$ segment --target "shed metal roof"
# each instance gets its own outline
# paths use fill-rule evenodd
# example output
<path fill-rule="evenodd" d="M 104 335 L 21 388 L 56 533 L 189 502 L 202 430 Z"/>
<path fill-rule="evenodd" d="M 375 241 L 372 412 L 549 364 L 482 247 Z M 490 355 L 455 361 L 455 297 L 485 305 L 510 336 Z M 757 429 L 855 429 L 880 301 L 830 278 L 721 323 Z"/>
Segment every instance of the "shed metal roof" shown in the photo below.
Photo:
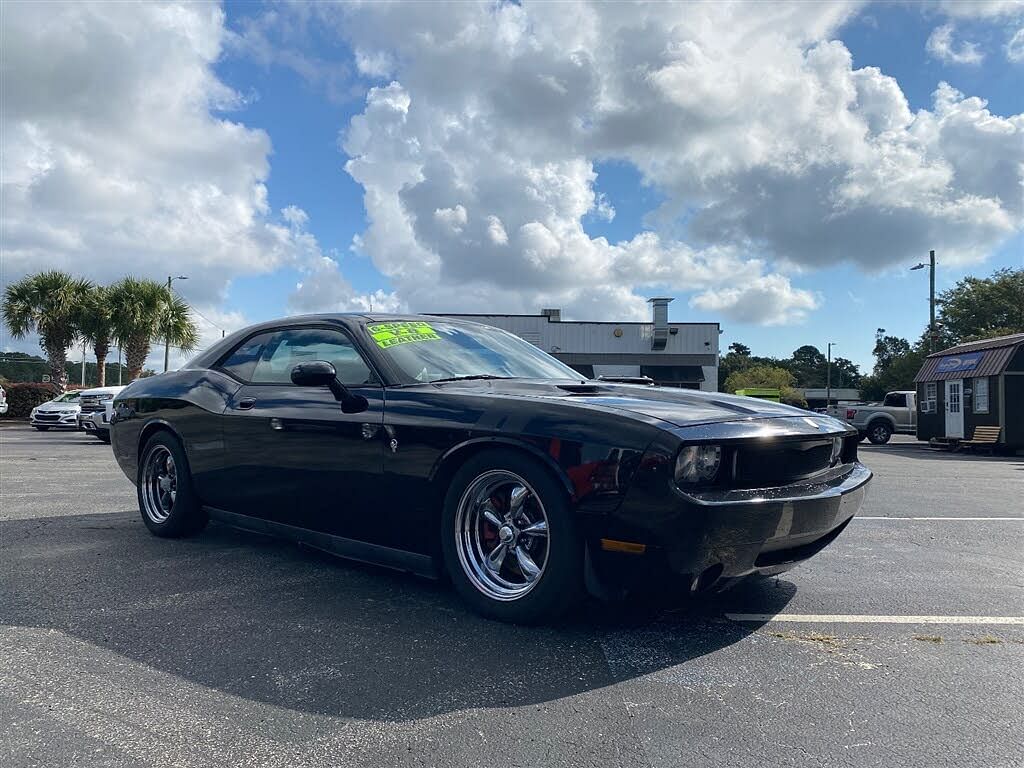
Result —
<path fill-rule="evenodd" d="M 914 380 L 916 382 L 929 381 L 950 380 L 998 375 L 1004 371 L 1017 348 L 1024 343 L 1024 333 L 961 344 L 928 356 Z M 971 367 L 950 366 L 951 362 L 955 363 L 954 358 L 970 355 L 974 358 L 974 353 L 981 353 L 980 359 Z M 957 370 L 941 370 L 942 367 L 953 367 Z"/>

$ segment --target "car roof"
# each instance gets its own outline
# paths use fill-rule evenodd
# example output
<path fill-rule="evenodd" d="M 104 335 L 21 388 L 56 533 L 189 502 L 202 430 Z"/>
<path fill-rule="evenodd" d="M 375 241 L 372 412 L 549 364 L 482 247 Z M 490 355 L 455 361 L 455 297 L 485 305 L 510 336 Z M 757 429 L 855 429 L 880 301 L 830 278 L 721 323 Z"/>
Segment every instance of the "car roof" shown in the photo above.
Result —
<path fill-rule="evenodd" d="M 209 368 L 227 350 L 239 343 L 245 338 L 264 331 L 318 323 L 338 324 L 350 330 L 355 330 L 362 324 L 372 322 L 452 322 L 468 325 L 482 325 L 478 323 L 460 318 L 448 318 L 444 316 L 434 315 L 367 312 L 353 312 L 351 313 L 328 313 L 297 315 L 274 319 L 247 326 L 229 335 L 202 352 L 190 361 L 184 368 Z"/>

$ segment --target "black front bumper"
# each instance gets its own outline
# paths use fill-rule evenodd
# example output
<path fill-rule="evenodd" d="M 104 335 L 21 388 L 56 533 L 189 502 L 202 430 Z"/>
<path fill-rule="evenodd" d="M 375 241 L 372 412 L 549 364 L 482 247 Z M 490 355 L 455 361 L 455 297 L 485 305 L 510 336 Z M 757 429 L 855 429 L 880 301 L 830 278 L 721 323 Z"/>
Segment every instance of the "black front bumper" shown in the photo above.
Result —
<path fill-rule="evenodd" d="M 721 588 L 747 576 L 779 574 L 816 554 L 837 538 L 862 505 L 872 473 L 863 465 L 855 461 L 811 482 L 771 489 L 708 492 L 696 494 L 675 493 L 671 509 L 645 518 L 625 511 L 602 535 L 588 537 L 588 560 L 601 585 L 678 592 L 680 588 L 692 591 Z M 604 536 L 645 544 L 643 553 L 608 551 Z"/>

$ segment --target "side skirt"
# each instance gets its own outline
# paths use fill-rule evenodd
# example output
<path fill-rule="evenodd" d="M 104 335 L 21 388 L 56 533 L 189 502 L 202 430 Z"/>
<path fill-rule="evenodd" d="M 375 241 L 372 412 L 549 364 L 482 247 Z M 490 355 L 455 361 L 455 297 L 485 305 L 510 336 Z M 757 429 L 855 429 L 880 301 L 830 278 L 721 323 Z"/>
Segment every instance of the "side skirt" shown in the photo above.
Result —
<path fill-rule="evenodd" d="M 231 512 L 211 507 L 203 507 L 210 518 L 231 527 L 288 540 L 343 558 L 381 566 L 434 579 L 440 577 L 433 557 L 369 543 Z"/>

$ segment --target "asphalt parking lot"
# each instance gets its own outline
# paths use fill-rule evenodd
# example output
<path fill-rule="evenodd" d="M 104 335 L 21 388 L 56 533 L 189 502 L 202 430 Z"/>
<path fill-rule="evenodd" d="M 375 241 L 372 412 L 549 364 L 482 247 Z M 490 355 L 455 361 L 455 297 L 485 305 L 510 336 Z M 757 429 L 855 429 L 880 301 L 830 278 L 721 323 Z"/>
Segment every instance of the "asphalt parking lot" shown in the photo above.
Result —
<path fill-rule="evenodd" d="M 1014 766 L 1024 761 L 1024 458 L 964 457 L 932 452 L 906 437 L 861 452 L 876 477 L 862 515 L 819 557 L 782 577 L 742 586 L 710 602 L 639 621 L 597 607 L 557 628 L 519 628 L 486 621 L 466 611 L 446 585 L 332 559 L 295 546 L 213 525 L 194 540 L 166 541 L 150 537 L 137 515 L 134 489 L 117 468 L 108 446 L 84 434 L 40 433 L 10 422 L 0 429 L 0 761 L 5 766 L 621 766 L 943 766 Z"/>

